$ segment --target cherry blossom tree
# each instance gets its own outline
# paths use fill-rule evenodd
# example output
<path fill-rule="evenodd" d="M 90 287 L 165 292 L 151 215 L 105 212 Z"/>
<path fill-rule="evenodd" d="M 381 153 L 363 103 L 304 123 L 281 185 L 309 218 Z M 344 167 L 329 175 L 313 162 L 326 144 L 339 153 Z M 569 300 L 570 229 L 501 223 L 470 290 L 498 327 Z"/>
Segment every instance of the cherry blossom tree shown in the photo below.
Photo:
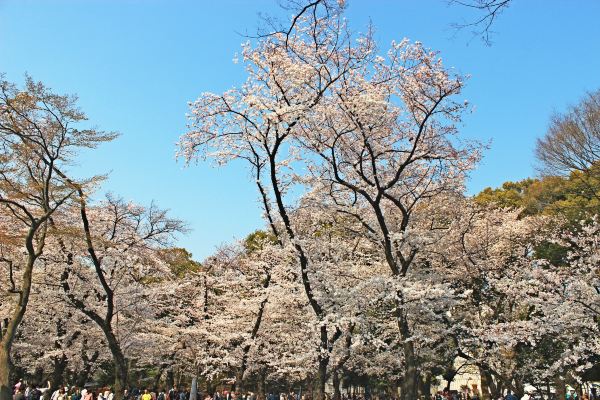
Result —
<path fill-rule="evenodd" d="M 600 351 L 598 340 L 600 301 L 600 286 L 598 264 L 599 245 L 598 236 L 599 228 L 596 218 L 582 223 L 581 227 L 568 230 L 556 229 L 545 238 L 566 249 L 566 258 L 560 263 L 540 260 L 535 267 L 520 276 L 529 283 L 526 293 L 526 302 L 537 311 L 540 326 L 546 327 L 548 334 L 544 341 L 538 340 L 541 348 L 543 344 L 549 349 L 541 355 L 539 364 L 533 366 L 540 377 L 549 381 L 553 380 L 563 387 L 565 380 L 574 386 L 597 362 Z"/>
<path fill-rule="evenodd" d="M 167 213 L 153 205 L 147 208 L 110 196 L 101 204 L 90 207 L 80 191 L 78 207 L 72 210 L 64 224 L 57 220 L 57 228 L 63 226 L 58 239 L 62 259 L 58 263 L 62 270 L 60 281 L 64 301 L 93 322 L 102 331 L 111 354 L 115 369 L 115 396 L 120 399 L 127 384 L 127 362 L 123 348 L 133 335 L 139 325 L 138 316 L 143 314 L 138 308 L 147 306 L 143 286 L 172 273 L 160 257 L 159 250 L 167 246 L 174 235 L 186 229 L 181 221 L 168 217 Z M 73 226 L 71 217 L 79 215 L 79 226 Z"/>
<path fill-rule="evenodd" d="M 588 337 L 595 327 L 587 320 L 565 308 L 559 310 L 560 301 L 544 283 L 556 271 L 556 267 L 550 268 L 548 262 L 537 258 L 535 251 L 536 246 L 554 235 L 551 226 L 561 226 L 547 217 L 523 217 L 518 209 L 486 208 L 466 200 L 454 204 L 463 204 L 454 225 L 441 243 L 436 262 L 447 266 L 448 278 L 455 290 L 468 294 L 444 315 L 442 322 L 452 329 L 447 332 L 453 342 L 450 347 L 452 358 L 459 357 L 479 369 L 482 379 L 483 398 L 494 398 L 507 389 L 521 396 L 527 383 L 549 393 L 551 385 L 564 390 L 564 374 L 567 369 L 575 369 L 573 365 L 563 368 L 570 358 L 568 356 L 576 347 L 581 360 L 588 359 L 594 351 L 592 346 L 587 346 L 590 352 L 586 353 L 578 337 Z M 568 267 L 562 266 L 565 275 Z"/>
<path fill-rule="evenodd" d="M 459 118 L 466 105 L 452 100 L 462 89 L 462 78 L 445 70 L 436 54 L 426 50 L 422 45 L 403 42 L 392 44 L 387 61 L 382 57 L 374 56 L 332 85 L 331 90 L 300 124 L 299 141 L 323 160 L 312 171 L 323 193 L 329 194 L 331 204 L 341 212 L 356 218 L 370 235 L 377 235 L 392 275 L 401 278 L 409 273 L 419 249 L 418 241 L 411 242 L 408 233 L 413 212 L 425 201 L 445 193 L 460 193 L 465 175 L 477 162 L 479 154 L 476 144 L 457 147 L 451 136 L 456 132 L 454 124 Z M 403 308 L 402 291 L 398 291 L 398 306 L 396 310 L 399 331 L 405 341 L 406 373 L 403 382 L 403 396 L 416 397 L 417 367 L 407 316 Z"/>
<path fill-rule="evenodd" d="M 19 370 L 19 375 L 36 385 L 44 387 L 49 380 L 51 390 L 57 389 L 66 382 L 82 388 L 103 362 L 110 361 L 110 355 L 102 334 L 87 318 L 78 315 L 77 311 L 67 306 L 60 298 L 60 291 L 56 283 L 50 283 L 47 277 L 48 269 L 42 266 L 35 271 L 32 279 L 34 283 L 27 314 L 19 330 L 13 348 L 12 357 L 14 364 Z M 49 255 L 47 250 L 41 259 Z"/>
<path fill-rule="evenodd" d="M 297 234 L 290 218 L 290 213 L 293 208 L 288 202 L 291 188 L 297 182 L 290 168 L 297 158 L 296 148 L 291 140 L 299 121 L 307 110 L 316 106 L 333 81 L 337 80 L 361 58 L 366 56 L 363 47 L 345 56 L 346 60 L 339 59 L 349 40 L 349 35 L 343 26 L 341 16 L 332 19 L 319 16 L 316 8 L 313 13 L 301 17 L 303 23 L 298 25 L 287 35 L 279 33 L 261 40 L 256 48 L 246 45 L 243 51 L 249 77 L 241 89 L 230 90 L 222 95 L 206 93 L 191 105 L 190 132 L 182 137 L 180 144 L 180 153 L 188 162 L 198 157 L 214 156 L 220 164 L 235 159 L 242 159 L 248 162 L 255 177 L 269 224 L 279 241 L 289 240 L 295 249 L 305 294 L 315 315 L 320 322 L 320 340 L 319 365 L 320 397 L 324 395 L 330 345 L 340 336 L 331 337 L 326 322 L 326 313 L 316 298 L 309 272 L 309 259 L 301 243 L 296 240 Z M 273 215 L 278 215 L 281 224 L 279 229 Z M 337 37 L 327 36 L 332 31 L 337 33 Z M 314 68 L 318 64 L 328 65 L 322 68 Z M 314 40 L 318 36 L 317 47 L 313 46 Z"/>
<path fill-rule="evenodd" d="M 10 354 L 17 331 L 25 315 L 31 291 L 34 266 L 44 250 L 49 229 L 50 218 L 57 210 L 68 205 L 76 193 L 63 174 L 58 174 L 57 169 L 66 167 L 81 148 L 92 148 L 103 142 L 113 139 L 114 134 L 81 127 L 86 117 L 76 106 L 76 98 L 72 96 L 57 95 L 43 85 L 27 77 L 24 88 L 20 89 L 0 76 L 0 203 L 2 210 L 2 235 L 8 239 L 2 243 L 2 265 L 8 269 L 8 280 L 1 285 L 8 290 L 3 293 L 3 298 L 8 294 L 7 303 L 3 302 L 3 321 L 0 346 L 0 400 L 10 400 L 12 391 L 10 385 L 11 367 Z M 81 187 L 87 187 L 97 179 L 78 182 Z"/>
<path fill-rule="evenodd" d="M 306 163 L 317 161 L 310 169 L 313 186 L 330 195 L 330 201 L 343 212 L 360 220 L 369 234 L 378 236 L 392 275 L 405 277 L 418 250 L 401 238 L 409 225 L 411 213 L 422 201 L 445 192 L 460 191 L 465 173 L 472 168 L 479 156 L 476 146 L 457 146 L 450 137 L 456 132 L 455 125 L 466 105 L 452 99 L 462 89 L 463 79 L 444 69 L 436 54 L 408 41 L 393 44 L 385 59 L 376 55 L 376 47 L 369 33 L 354 42 L 340 14 L 320 15 L 316 12 L 295 18 L 290 32 L 274 34 L 258 42 L 256 46 L 246 45 L 243 53 L 249 77 L 242 89 L 234 89 L 222 95 L 205 94 L 192 105 L 190 131 L 181 138 L 180 152 L 188 161 L 198 157 L 214 156 L 220 163 L 239 158 L 247 159 L 256 173 L 260 192 L 264 193 L 259 172 L 266 167 L 270 176 L 269 183 L 286 236 L 296 249 L 307 297 L 317 318 L 324 321 L 327 313 L 318 298 L 309 271 L 310 260 L 290 217 L 290 207 L 285 204 L 285 195 L 292 185 L 309 183 L 304 177 L 295 171 Z M 402 308 L 402 293 L 398 292 L 399 302 L 396 310 L 399 329 L 405 341 L 406 372 L 403 394 L 409 398 L 416 396 L 417 366 L 407 318 Z M 326 326 L 322 323 L 321 356 L 319 363 L 319 378 L 323 392 L 329 361 L 329 341 L 341 335 L 330 335 Z M 396 209 L 399 220 L 386 219 L 387 209 Z M 269 204 L 267 196 L 263 195 L 267 211 Z M 367 212 L 360 216 L 354 208 Z"/>

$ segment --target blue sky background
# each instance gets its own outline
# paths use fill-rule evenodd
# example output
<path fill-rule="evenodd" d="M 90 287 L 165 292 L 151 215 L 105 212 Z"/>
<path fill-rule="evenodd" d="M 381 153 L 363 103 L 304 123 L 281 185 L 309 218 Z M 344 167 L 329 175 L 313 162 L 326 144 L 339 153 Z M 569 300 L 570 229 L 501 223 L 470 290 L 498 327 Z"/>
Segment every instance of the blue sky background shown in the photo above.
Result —
<path fill-rule="evenodd" d="M 242 65 L 231 62 L 244 39 L 239 32 L 254 32 L 260 23 L 258 12 L 283 15 L 275 0 L 223 0 L 219 1 L 147 0 L 69 0 L 0 0 L 0 71 L 5 72 L 9 80 L 22 82 L 25 71 L 59 92 L 77 94 L 92 123 L 103 129 L 122 132 L 119 139 L 81 157 L 77 174 L 111 173 L 103 189 L 144 204 L 154 200 L 162 207 L 171 209 L 173 215 L 187 221 L 193 231 L 179 242 L 200 260 L 209 255 L 217 245 L 244 236 L 263 225 L 255 188 L 245 170 L 238 163 L 219 170 L 202 164 L 188 169 L 174 159 L 176 141 L 185 128 L 187 103 L 205 91 L 220 92 L 240 83 L 244 78 Z M 518 180 L 535 174 L 533 152 L 535 139 L 544 133 L 551 113 L 576 102 L 586 91 L 600 88 L 600 1 L 515 0 L 494 25 L 493 46 L 487 47 L 465 31 L 456 35 L 449 25 L 475 17 L 468 9 L 449 5 L 446 0 L 397 1 L 387 0 L 348 0 L 348 18 L 353 29 L 360 32 L 371 19 L 376 28 L 376 36 L 383 51 L 392 39 L 411 38 L 440 51 L 447 65 L 472 76 L 463 95 L 475 106 L 475 111 L 466 117 L 461 131 L 464 136 L 493 142 L 481 165 L 469 181 L 469 193 L 475 193 L 487 186 L 496 186 L 507 180 Z"/>

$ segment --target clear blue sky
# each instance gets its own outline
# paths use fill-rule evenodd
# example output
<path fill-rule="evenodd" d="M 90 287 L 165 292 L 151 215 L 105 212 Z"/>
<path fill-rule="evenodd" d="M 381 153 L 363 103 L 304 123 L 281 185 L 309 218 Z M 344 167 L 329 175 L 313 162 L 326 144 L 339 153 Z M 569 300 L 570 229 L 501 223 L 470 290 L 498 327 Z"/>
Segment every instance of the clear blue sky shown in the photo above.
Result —
<path fill-rule="evenodd" d="M 0 0 L 0 71 L 7 73 L 8 79 L 21 82 L 26 71 L 59 92 L 79 94 L 81 106 L 98 127 L 123 133 L 118 140 L 82 157 L 78 171 L 85 175 L 109 172 L 111 176 L 102 189 L 145 204 L 153 200 L 190 224 L 193 231 L 179 242 L 193 252 L 196 259 L 204 259 L 219 244 L 240 238 L 263 225 L 255 189 L 245 170 L 239 164 L 220 170 L 202 164 L 188 169 L 174 159 L 176 141 L 185 128 L 186 103 L 205 91 L 220 92 L 243 81 L 243 66 L 233 64 L 232 59 L 244 39 L 239 32 L 254 32 L 259 23 L 258 12 L 280 14 L 276 0 L 163 0 L 78 0 Z M 393 39 L 410 38 L 440 51 L 446 64 L 472 76 L 464 95 L 477 109 L 464 120 L 462 135 L 492 141 L 492 146 L 469 183 L 469 192 L 474 193 L 487 186 L 496 186 L 507 180 L 516 180 L 534 175 L 533 149 L 536 138 L 544 133 L 551 113 L 577 101 L 586 91 L 600 88 L 600 1 L 517 0 L 498 20 L 492 48 L 485 46 L 466 31 L 455 36 L 449 24 L 473 17 L 466 9 L 448 6 L 447 0 L 405 1 L 379 0 L 348 0 L 348 17 L 353 30 L 362 30 L 370 18 L 376 27 L 382 49 Z"/>

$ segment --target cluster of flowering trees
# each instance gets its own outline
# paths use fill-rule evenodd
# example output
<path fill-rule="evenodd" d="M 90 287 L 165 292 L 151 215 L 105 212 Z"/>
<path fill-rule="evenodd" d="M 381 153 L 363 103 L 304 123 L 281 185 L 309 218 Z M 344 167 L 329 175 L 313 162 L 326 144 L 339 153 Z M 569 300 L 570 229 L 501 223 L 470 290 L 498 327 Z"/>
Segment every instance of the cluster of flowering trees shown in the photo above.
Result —
<path fill-rule="evenodd" d="M 347 377 L 383 382 L 409 400 L 426 393 L 440 375 L 450 384 L 457 373 L 455 360 L 461 359 L 480 370 L 483 398 L 495 398 L 506 389 L 522 394 L 527 383 L 548 391 L 582 379 L 598 365 L 600 306 L 600 224 L 593 216 L 598 206 L 591 203 L 576 221 L 563 215 L 528 212 L 529 207 L 491 189 L 472 199 L 464 195 L 465 179 L 479 162 L 482 145 L 458 137 L 457 126 L 469 104 L 460 98 L 465 78 L 443 65 L 438 55 L 417 42 L 395 41 L 384 53 L 377 47 L 370 29 L 363 36 L 351 33 L 343 16 L 343 2 L 316 0 L 299 9 L 290 26 L 264 35 L 242 47 L 247 76 L 245 84 L 221 94 L 205 93 L 190 105 L 189 128 L 179 142 L 179 154 L 189 163 L 210 157 L 220 164 L 243 162 L 249 169 L 263 205 L 266 227 L 238 243 L 224 246 L 200 264 L 185 250 L 172 247 L 174 236 L 187 228 L 154 205 L 143 207 L 110 195 L 101 201 L 91 201 L 99 177 L 75 180 L 69 172 L 78 151 L 113 139 L 116 135 L 84 127 L 85 118 L 72 97 L 57 95 L 29 78 L 23 90 L 3 80 L 0 84 L 0 315 L 0 400 L 11 397 L 11 378 L 24 374 L 55 387 L 66 381 L 80 386 L 93 377 L 113 384 L 118 399 L 140 371 L 171 387 L 191 376 L 201 376 L 209 392 L 226 381 L 240 390 L 253 389 L 263 399 L 266 387 L 290 388 L 301 382 L 320 400 L 330 382 L 336 400 Z"/>
<path fill-rule="evenodd" d="M 173 279 L 173 271 L 161 252 L 176 233 L 185 230 L 184 225 L 154 206 L 146 208 L 109 196 L 102 202 L 89 202 L 99 178 L 76 179 L 69 176 L 68 170 L 80 149 L 92 148 L 115 137 L 115 133 L 108 133 L 84 127 L 86 117 L 76 106 L 74 97 L 55 94 L 45 86 L 29 78 L 21 89 L 2 78 L 0 85 L 0 140 L 2 152 L 0 156 L 0 253 L 2 288 L 0 311 L 2 318 L 0 357 L 0 399 L 11 399 L 15 367 L 38 376 L 38 384 L 47 378 L 55 388 L 66 379 L 84 383 L 97 365 L 108 360 L 114 367 L 116 393 L 119 397 L 127 383 L 127 351 L 140 340 L 139 319 L 150 318 L 147 292 L 152 284 Z"/>
<path fill-rule="evenodd" d="M 315 379 L 317 398 L 323 398 L 327 380 L 339 384 L 338 373 L 358 367 L 362 373 L 399 381 L 403 399 L 415 399 L 437 373 L 452 376 L 453 360 L 459 356 L 478 366 L 484 379 L 486 396 L 496 395 L 506 388 L 522 394 L 526 383 L 574 378 L 593 365 L 598 322 L 593 313 L 598 303 L 597 267 L 578 252 L 579 246 L 567 249 L 568 258 L 559 266 L 535 257 L 539 243 L 557 240 L 561 232 L 547 228 L 558 222 L 539 217 L 520 218 L 519 212 L 482 205 L 464 197 L 464 180 L 480 158 L 481 145 L 458 138 L 456 126 L 468 104 L 459 98 L 465 79 L 443 66 L 437 54 L 418 43 L 396 42 L 381 56 L 370 31 L 363 35 L 351 35 L 343 16 L 343 5 L 319 0 L 303 8 L 290 27 L 245 44 L 242 52 L 248 78 L 242 86 L 222 94 L 204 93 L 190 107 L 189 130 L 180 140 L 180 154 L 188 161 L 213 158 L 221 165 L 237 159 L 247 163 L 256 182 L 274 244 L 289 254 L 292 276 L 303 294 L 297 301 L 309 310 L 310 318 L 293 326 L 307 327 L 313 342 L 304 352 L 315 352 L 305 373 Z M 572 308 L 567 302 L 570 291 L 574 291 L 571 302 L 585 291 L 572 284 L 591 278 L 584 303 Z M 281 348 L 292 346 L 293 336 L 278 333 Z M 256 344 L 269 328 L 252 329 L 251 341 Z M 270 308 L 261 303 L 257 307 L 264 326 Z M 577 239 L 594 231 L 591 226 L 575 233 Z M 266 305 L 284 301 L 274 296 L 266 296 Z M 269 294 L 275 283 L 269 281 L 263 287 Z M 574 267 L 575 262 L 585 264 L 584 270 Z M 266 368 L 256 359 L 258 370 Z"/>

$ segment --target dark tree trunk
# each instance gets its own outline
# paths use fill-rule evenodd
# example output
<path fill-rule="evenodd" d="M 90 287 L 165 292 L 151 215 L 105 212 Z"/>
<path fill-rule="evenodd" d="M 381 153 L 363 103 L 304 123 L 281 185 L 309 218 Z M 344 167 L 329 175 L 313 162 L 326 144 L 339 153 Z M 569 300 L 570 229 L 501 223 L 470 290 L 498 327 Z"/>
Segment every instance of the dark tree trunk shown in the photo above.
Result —
<path fill-rule="evenodd" d="M 98 358 L 100 354 L 98 350 L 95 350 L 91 357 L 88 357 L 86 352 L 87 344 L 87 340 L 84 344 L 84 348 L 81 355 L 81 358 L 83 362 L 83 368 L 80 372 L 76 374 L 76 378 L 74 380 L 77 387 L 83 387 L 88 380 L 90 375 L 92 371 L 93 365 Z"/>
<path fill-rule="evenodd" d="M 566 385 L 565 380 L 557 376 L 557 377 L 554 378 L 554 382 L 556 397 L 556 399 L 561 400 L 565 399 L 566 397 Z"/>
<path fill-rule="evenodd" d="M 325 400 L 325 390 L 327 379 L 327 371 L 329 360 L 329 356 L 322 356 L 319 358 L 318 379 L 318 384 L 316 396 L 316 400 Z"/>
<path fill-rule="evenodd" d="M 105 334 L 107 339 L 108 345 L 112 355 L 115 371 L 114 394 L 114 400 L 122 400 L 124 390 L 127 389 L 128 377 L 127 361 L 123 354 L 117 339 L 109 326 L 104 328 Z"/>
<path fill-rule="evenodd" d="M 340 388 L 341 384 L 340 374 L 339 371 L 334 371 L 332 375 L 333 386 L 334 388 L 333 400 L 341 400 L 341 392 Z"/>
<path fill-rule="evenodd" d="M 431 382 L 432 378 L 430 374 L 428 374 L 422 379 L 421 380 L 421 386 L 420 395 L 425 396 L 426 399 L 428 399 L 431 393 Z"/>
<path fill-rule="evenodd" d="M 244 385 L 243 377 L 241 369 L 237 371 L 235 379 L 235 382 L 233 386 L 233 390 L 241 393 L 245 390 Z"/>
<path fill-rule="evenodd" d="M 251 332 L 251 339 L 254 340 L 258 335 L 262 320 L 264 312 L 265 307 L 268 299 L 265 297 L 261 302 L 258 310 L 256 319 Z M 250 344 L 243 346 L 243 352 L 241 365 L 238 374 L 240 382 L 242 382 L 247 368 L 248 358 L 248 354 L 251 348 Z M 271 278 L 271 274 L 267 272 L 265 280 L 263 284 L 263 288 L 268 288 Z M 238 379 L 236 376 L 236 383 Z"/>
<path fill-rule="evenodd" d="M 337 330 L 335 335 L 331 339 L 331 344 L 330 342 L 326 325 L 322 325 L 320 329 L 320 343 L 318 363 L 318 380 L 317 378 L 318 385 L 317 389 L 316 400 L 325 400 L 325 389 L 328 378 L 328 370 L 330 359 L 330 352 L 334 342 L 341 336 L 342 331 Z"/>
<path fill-rule="evenodd" d="M 173 366 L 172 366 L 168 369 L 167 374 L 166 382 L 167 390 L 174 388 L 174 377 Z"/>
<path fill-rule="evenodd" d="M 43 367 L 40 366 L 36 367 L 36 368 L 32 377 L 32 383 L 38 387 L 44 386 L 43 385 L 44 380 L 43 378 L 44 374 Z"/>
<path fill-rule="evenodd" d="M 277 164 L 276 160 L 278 151 L 284 139 L 280 136 L 273 145 L 272 149 L 267 149 L 268 153 L 269 171 L 271 186 L 277 207 L 278 213 L 282 220 L 285 231 L 295 250 L 297 255 L 297 259 L 300 267 L 301 279 L 306 297 L 316 317 L 322 322 L 324 312 L 313 291 L 312 284 L 309 274 L 309 260 L 306 253 L 300 242 L 296 240 L 296 235 L 283 200 L 283 196 L 277 174 Z M 326 324 L 322 323 L 320 339 L 321 343 L 319 348 L 320 356 L 318 362 L 318 384 L 316 400 L 324 400 L 325 396 L 325 387 L 327 376 L 327 369 L 329 361 L 329 343 Z M 279 242 L 283 243 L 282 238 L 278 237 Z M 278 234 L 275 228 L 274 233 Z"/>
<path fill-rule="evenodd" d="M 51 390 L 53 391 L 59 388 L 64 382 L 64 373 L 66 369 L 68 362 L 66 355 L 63 353 L 62 355 L 54 357 L 53 362 L 53 369 L 51 377 Z M 69 340 L 63 345 L 63 338 L 67 333 L 63 325 L 63 321 L 60 317 L 56 322 L 56 335 L 58 339 L 55 340 L 54 347 L 57 350 L 62 350 L 64 347 L 69 345 Z M 77 333 L 70 338 L 73 339 L 79 334 Z"/>
<path fill-rule="evenodd" d="M 54 358 L 52 375 L 51 376 L 51 390 L 53 391 L 59 388 L 64 382 L 64 373 L 66 369 L 67 365 L 67 360 L 66 355 L 63 354 L 62 356 Z"/>
<path fill-rule="evenodd" d="M 403 377 L 401 389 L 401 400 L 414 400 L 418 398 L 417 389 L 419 378 L 417 359 L 414 348 L 414 343 L 408 339 L 410 339 L 410 331 L 407 318 L 403 311 L 398 311 L 398 326 L 400 331 L 401 337 L 404 341 L 403 346 L 405 361 L 405 371 Z"/>
<path fill-rule="evenodd" d="M 128 365 L 112 326 L 112 319 L 114 315 L 115 306 L 114 301 L 114 291 L 110 286 L 102 267 L 102 258 L 97 256 L 87 212 L 87 208 L 86 197 L 81 186 L 69 181 L 78 192 L 81 220 L 86 241 L 87 247 L 87 251 L 91 259 L 97 277 L 103 289 L 105 295 L 106 311 L 104 317 L 86 305 L 83 301 L 74 295 L 68 282 L 69 275 L 72 271 L 73 259 L 73 253 L 68 251 L 64 243 L 59 239 L 59 243 L 63 251 L 67 257 L 66 267 L 61 276 L 61 285 L 69 303 L 98 325 L 102 330 L 107 341 L 108 346 L 111 353 L 115 370 L 114 393 L 114 400 L 121 400 L 128 383 Z"/>
<path fill-rule="evenodd" d="M 312 376 L 309 376 L 308 379 L 306 391 L 309 393 L 310 393 L 310 398 L 313 399 L 314 399 L 314 380 Z"/>
<path fill-rule="evenodd" d="M 451 384 L 453 381 L 455 377 L 455 373 L 448 373 L 444 375 L 444 379 L 446 380 L 445 390 L 448 391 L 450 390 Z"/>
<path fill-rule="evenodd" d="M 159 368 L 155 377 L 154 380 L 153 388 L 156 389 L 160 388 L 159 387 L 161 378 L 165 369 L 165 367 L 164 365 L 160 365 Z"/>
<path fill-rule="evenodd" d="M 257 381 L 257 385 L 256 390 L 257 396 L 257 400 L 264 400 L 266 399 L 265 386 L 265 373 L 266 372 L 262 371 L 258 373 Z"/>
<path fill-rule="evenodd" d="M 417 361 L 415 355 L 414 349 L 414 345 L 411 341 L 403 344 L 405 358 L 406 370 L 404 374 L 404 378 L 402 384 L 402 400 L 412 400 L 417 399 L 417 386 L 418 378 Z"/>

